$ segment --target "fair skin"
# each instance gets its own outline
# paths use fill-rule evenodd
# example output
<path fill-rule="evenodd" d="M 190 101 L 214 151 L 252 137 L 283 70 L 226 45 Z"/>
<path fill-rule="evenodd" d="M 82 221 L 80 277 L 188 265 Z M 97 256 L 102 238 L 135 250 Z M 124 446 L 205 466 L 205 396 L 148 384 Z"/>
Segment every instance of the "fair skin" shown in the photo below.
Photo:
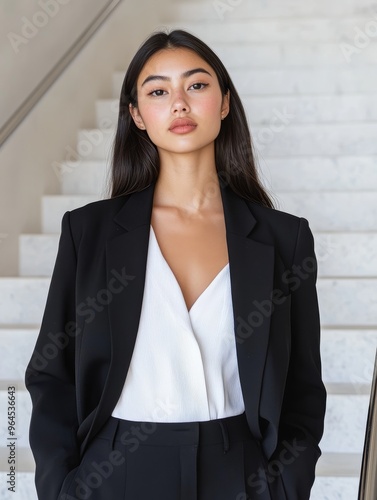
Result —
<path fill-rule="evenodd" d="M 191 50 L 178 48 L 159 51 L 149 59 L 140 73 L 137 83 L 138 106 L 129 108 L 136 125 L 147 133 L 151 140 L 157 147 L 160 159 L 160 172 L 155 186 L 151 223 L 162 253 L 179 284 L 188 310 L 228 262 L 224 214 L 215 161 L 214 141 L 220 130 L 222 121 L 229 112 L 229 93 L 224 96 L 221 91 L 216 74 L 210 65 Z M 179 118 L 186 119 L 184 123 L 176 123 L 180 127 L 172 128 L 173 122 Z"/>

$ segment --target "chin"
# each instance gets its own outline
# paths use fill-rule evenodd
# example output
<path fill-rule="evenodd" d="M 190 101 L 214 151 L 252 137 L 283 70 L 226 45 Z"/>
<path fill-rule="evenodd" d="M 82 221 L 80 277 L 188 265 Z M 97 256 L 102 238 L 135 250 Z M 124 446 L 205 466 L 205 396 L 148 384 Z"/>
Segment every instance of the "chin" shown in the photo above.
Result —
<path fill-rule="evenodd" d="M 210 147 L 214 147 L 214 139 L 205 142 L 195 143 L 194 141 L 186 140 L 189 138 L 185 138 L 185 143 L 178 144 L 176 141 L 170 141 L 169 144 L 155 144 L 158 150 L 174 154 L 185 154 L 199 152 L 204 150 Z"/>

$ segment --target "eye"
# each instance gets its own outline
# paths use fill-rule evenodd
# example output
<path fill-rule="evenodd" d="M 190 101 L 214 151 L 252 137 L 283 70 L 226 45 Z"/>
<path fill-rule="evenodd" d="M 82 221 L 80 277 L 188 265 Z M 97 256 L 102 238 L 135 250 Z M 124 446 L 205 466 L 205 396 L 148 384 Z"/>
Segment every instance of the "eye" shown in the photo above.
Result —
<path fill-rule="evenodd" d="M 208 86 L 209 85 L 208 83 L 204 83 L 198 82 L 199 83 L 195 83 L 189 87 L 192 88 L 193 86 L 194 90 L 200 90 Z"/>
<path fill-rule="evenodd" d="M 161 89 L 158 89 L 154 90 L 148 93 L 148 95 L 153 95 L 151 96 L 159 97 L 163 95 L 165 91 Z"/>

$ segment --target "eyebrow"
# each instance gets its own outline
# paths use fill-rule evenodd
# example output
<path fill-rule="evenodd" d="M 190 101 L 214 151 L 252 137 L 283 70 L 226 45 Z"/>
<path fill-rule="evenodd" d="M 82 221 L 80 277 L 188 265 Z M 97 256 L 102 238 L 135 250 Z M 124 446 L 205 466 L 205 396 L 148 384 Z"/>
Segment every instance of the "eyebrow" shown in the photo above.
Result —
<path fill-rule="evenodd" d="M 196 68 L 187 71 L 181 74 L 181 78 L 187 78 L 197 73 L 205 73 L 212 77 L 212 76 L 208 71 L 203 68 Z M 160 75 L 149 75 L 144 81 L 141 86 L 145 85 L 148 82 L 158 80 L 166 81 L 170 81 L 171 79 L 172 78 L 166 76 Z"/>

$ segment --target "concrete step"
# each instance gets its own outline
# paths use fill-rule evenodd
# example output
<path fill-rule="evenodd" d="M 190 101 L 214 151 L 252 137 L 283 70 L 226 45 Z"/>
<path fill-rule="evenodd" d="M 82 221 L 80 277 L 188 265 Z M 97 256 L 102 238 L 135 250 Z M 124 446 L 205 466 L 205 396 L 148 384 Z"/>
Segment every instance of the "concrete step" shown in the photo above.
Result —
<path fill-rule="evenodd" d="M 243 98 L 243 102 L 250 126 L 257 126 L 270 124 L 272 120 L 278 120 L 283 116 L 291 123 L 305 123 L 309 124 L 318 123 L 344 123 L 376 121 L 377 115 L 377 94 L 345 94 L 337 96 L 279 96 L 275 97 L 265 96 L 252 96 Z"/>
<path fill-rule="evenodd" d="M 260 170 L 264 184 L 273 192 L 284 191 L 348 191 L 377 190 L 376 156 L 347 156 L 317 157 L 313 156 L 297 158 L 275 157 L 259 160 Z"/>
<path fill-rule="evenodd" d="M 26 327 L 38 325 L 41 321 L 47 297 L 48 289 L 50 282 L 50 278 L 0 277 L 0 296 L 2 299 L 0 302 L 0 326 L 5 327 L 13 325 Z"/>
<path fill-rule="evenodd" d="M 323 327 L 322 331 L 321 348 L 323 377 L 329 391 L 334 394 L 354 394 L 359 395 L 368 394 L 372 379 L 375 353 L 377 345 L 377 329 L 330 329 Z M 19 388 L 24 388 L 24 374 L 38 335 L 39 327 L 30 328 L 20 327 L 0 328 L 0 350 L 3 354 L 0 370 L 0 387 L 5 388 L 8 384 L 16 383 Z"/>
<path fill-rule="evenodd" d="M 375 356 L 377 347 L 377 329 L 330 329 L 323 327 L 321 333 L 321 344 L 322 376 L 328 388 L 332 387 L 339 392 L 343 392 L 347 391 L 348 394 L 360 394 L 365 391 L 364 387 L 370 388 L 372 382 Z"/>
<path fill-rule="evenodd" d="M 322 327 L 325 328 L 329 327 L 350 328 L 369 327 L 373 329 L 377 328 L 377 279 L 329 279 L 323 278 L 318 280 L 318 293 Z"/>
<path fill-rule="evenodd" d="M 376 122 L 348 124 L 303 124 L 297 125 L 288 121 L 275 121 L 274 126 L 259 126 L 250 128 L 257 154 L 266 158 L 287 156 L 291 157 L 308 156 L 362 156 L 377 155 L 377 143 L 375 139 L 377 132 L 377 126 Z"/>
<path fill-rule="evenodd" d="M 62 217 L 66 211 L 81 207 L 91 202 L 99 200 L 100 197 L 93 195 L 46 195 L 42 197 L 42 233 L 59 233 L 61 229 L 61 223 Z"/>
<path fill-rule="evenodd" d="M 19 238 L 19 275 L 23 277 L 28 276 L 51 276 L 58 248 L 59 239 L 60 233 L 54 234 L 22 234 Z"/>
<path fill-rule="evenodd" d="M 29 393 L 25 390 L 17 390 L 16 386 L 15 399 L 16 404 L 15 409 L 16 413 L 15 420 L 15 429 L 16 427 L 15 435 L 18 448 L 29 449 L 29 425 L 32 405 Z M 5 448 L 7 440 L 9 436 L 8 429 L 8 423 L 5 417 L 7 415 L 8 399 L 8 392 L 6 388 L 5 390 L 0 390 L 0 412 L 3 417 L 0 426 L 1 446 Z"/>
<path fill-rule="evenodd" d="M 363 450 L 367 417 L 369 404 L 369 395 L 338 395 L 328 394 L 324 434 L 320 446 L 323 453 L 361 454 Z M 29 393 L 25 390 L 18 390 L 16 385 L 16 432 L 17 446 L 21 448 L 29 448 L 29 425 L 32 405 Z M 7 387 L 4 390 L 0 390 L 0 410 L 2 415 L 7 415 Z M 7 420 L 4 418 L 0 425 L 0 435 L 2 443 L 6 443 L 8 435 Z"/>
<path fill-rule="evenodd" d="M 19 472 L 16 477 L 16 493 L 12 493 L 7 490 L 8 485 L 6 484 L 7 478 L 6 472 L 0 472 L 0 498 L 6 500 L 38 500 L 37 494 L 35 489 L 34 478 L 34 473 L 32 472 L 24 473 L 26 472 Z"/>
<path fill-rule="evenodd" d="M 313 18 L 341 18 L 351 16 L 360 16 L 364 17 L 368 20 L 376 17 L 374 0 L 361 0 L 357 2 L 341 2 L 341 0 L 336 0 L 329 5 L 325 0 L 320 0 L 314 3 L 300 3 L 293 0 L 281 2 L 277 0 L 270 0 L 267 2 L 228 1 L 230 0 L 218 1 L 205 0 L 202 2 L 176 2 L 169 9 L 164 12 L 161 22 L 175 22 L 183 19 L 187 22 L 194 21 L 204 23 L 209 20 L 214 21 L 242 19 L 243 20 L 254 20 L 260 18 L 280 18 L 284 19 L 304 17 Z"/>
<path fill-rule="evenodd" d="M 346 428 L 350 428 L 348 436 L 352 436 L 354 446 L 359 447 L 363 433 L 360 425 L 356 424 L 356 434 L 355 430 L 355 422 L 351 421 L 358 412 L 360 421 L 364 419 L 366 408 L 366 397 L 356 400 L 349 397 L 335 398 L 329 395 L 325 435 L 320 445 L 323 453 L 318 462 L 316 472 L 317 476 L 311 497 L 319 500 L 337 498 L 347 500 L 351 491 L 357 491 L 358 479 L 361 462 L 361 453 L 351 452 L 343 452 L 337 447 L 336 452 L 326 451 L 327 446 L 333 447 L 337 446 L 333 432 L 339 432 L 343 439 Z M 25 391 L 17 391 L 17 453 L 18 461 L 17 488 L 18 494 L 17 498 L 35 499 L 33 478 L 34 464 L 31 452 L 28 446 L 28 429 L 31 405 L 29 394 Z M 4 465 L 0 474 L 6 478 L 6 462 L 7 450 L 3 447 L 0 451 L 0 462 Z M 0 391 L 0 411 L 5 411 L 2 407 L 6 398 L 6 391 Z M 351 443 L 342 439 L 341 442 L 346 449 L 352 448 Z M 0 492 L 0 498 L 8 498 L 4 487 Z M 7 431 L 0 426 L 3 439 Z M 338 496 L 334 497 L 332 492 L 336 492 Z"/>
<path fill-rule="evenodd" d="M 319 18 L 295 17 L 284 18 L 280 16 L 276 18 L 256 18 L 254 13 L 250 19 L 245 18 L 233 19 L 229 16 L 226 20 L 226 29 L 223 29 L 223 22 L 220 18 L 209 20 L 186 21 L 178 20 L 166 26 L 170 29 L 184 29 L 204 40 L 209 44 L 218 43 L 250 43 L 257 44 L 261 42 L 277 42 L 281 43 L 292 42 L 298 43 L 313 42 L 344 42 L 353 43 L 357 33 L 356 28 L 364 29 L 366 35 L 372 34 L 373 26 L 365 25 L 369 21 L 368 16 L 331 18 L 327 15 Z M 377 19 L 377 10 L 374 18 Z M 222 1 L 223 5 L 227 3 Z"/>
<path fill-rule="evenodd" d="M 315 233 L 315 245 L 318 264 L 318 275 L 322 277 L 377 277 L 377 232 L 365 233 L 353 233 L 349 232 L 339 233 L 323 233 Z"/>
<path fill-rule="evenodd" d="M 336 156 L 322 157 L 310 156 L 301 158 L 272 157 L 265 159 L 259 158 L 260 171 L 265 185 L 272 191 L 355 191 L 377 189 L 377 169 L 375 168 L 376 160 L 375 156 Z M 105 161 L 88 161 L 67 162 L 61 164 L 61 194 L 71 195 L 92 194 L 101 197 L 105 195 L 107 183 L 110 175 L 110 164 Z"/>
<path fill-rule="evenodd" d="M 61 194 L 65 195 L 86 194 L 95 194 L 102 198 L 106 196 L 108 177 L 110 170 L 109 163 L 103 160 L 101 161 L 86 161 L 66 162 L 61 164 L 61 175 L 60 179 L 61 183 Z"/>
<path fill-rule="evenodd" d="M 377 67 L 369 65 L 368 67 L 359 66 L 356 71 L 348 66 L 344 67 L 340 66 L 336 68 L 328 66 L 320 66 L 313 68 L 303 66 L 299 68 L 290 66 L 284 67 L 279 66 L 279 59 L 277 55 L 277 64 L 268 68 L 249 67 L 245 68 L 231 68 L 230 74 L 237 91 L 243 98 L 247 96 L 270 95 L 276 96 L 291 95 L 313 96 L 317 95 L 334 96 L 345 94 L 375 93 L 375 87 L 369 79 L 377 76 Z M 260 65 L 263 61 L 263 54 L 256 52 L 254 58 L 261 57 Z"/>
<path fill-rule="evenodd" d="M 321 278 L 317 281 L 322 322 L 323 327 L 329 326 L 352 327 L 375 327 L 377 323 L 376 315 L 377 307 L 377 279 Z M 40 322 L 48 290 L 49 278 L 23 278 L 0 278 L 0 294 L 3 298 L 0 304 L 0 316 L 2 324 L 6 325 L 15 324 L 36 324 Z M 296 275 L 292 274 L 289 278 L 301 279 Z M 305 276 L 306 272 L 304 268 L 299 271 Z"/>
<path fill-rule="evenodd" d="M 105 160 L 109 162 L 111 158 L 111 150 L 115 136 L 115 128 L 104 127 L 100 129 L 82 129 L 78 131 L 77 142 L 77 148 L 71 155 L 76 161 L 93 160 Z"/>
<path fill-rule="evenodd" d="M 255 126 L 270 124 L 272 120 L 279 120 L 282 116 L 289 117 L 290 123 L 324 123 L 341 122 L 345 123 L 377 121 L 377 94 L 348 94 L 344 95 L 302 96 L 298 95 L 290 96 L 248 96 L 243 98 L 243 102 L 250 125 Z M 117 99 L 105 99 L 96 101 L 96 124 L 99 128 L 101 123 L 117 125 L 118 114 Z"/>
<path fill-rule="evenodd" d="M 335 231 L 339 232 L 352 231 L 355 227 L 359 232 L 376 231 L 376 219 L 377 197 L 375 191 L 367 192 L 318 192 L 302 193 L 285 191 L 274 193 L 277 208 L 289 213 L 307 218 L 313 231 Z M 60 233 L 61 221 L 64 212 L 82 206 L 99 199 L 96 195 L 49 195 L 42 198 L 42 227 L 44 233 Z M 330 215 L 336 213 L 336 218 Z"/>
<path fill-rule="evenodd" d="M 2 354 L 2 360 L 0 368 L 0 389 L 5 390 L 7 386 L 16 384 L 19 389 L 25 389 L 24 380 L 26 367 L 31 357 L 39 331 L 39 327 L 31 328 L 19 328 L 0 328 L 0 351 Z"/>
<path fill-rule="evenodd" d="M 318 275 L 322 277 L 377 277 L 377 259 L 371 258 L 376 252 L 377 244 L 377 233 L 345 232 L 341 233 L 331 232 L 315 232 L 315 242 L 318 265 Z M 19 261 L 20 276 L 51 276 L 57 252 L 59 237 L 59 233 L 52 234 L 20 234 L 19 243 L 20 250 Z"/>
<path fill-rule="evenodd" d="M 377 191 L 341 192 L 333 192 L 329 191 L 317 192 L 290 192 L 286 191 L 274 193 L 274 196 L 277 201 L 276 207 L 283 211 L 307 218 L 313 231 L 332 231 L 336 232 L 355 231 L 356 229 L 361 232 L 376 231 L 377 223 Z M 373 248 L 371 258 L 376 255 Z M 345 268 L 344 273 L 348 272 Z"/>
<path fill-rule="evenodd" d="M 313 68 L 305 66 L 298 68 L 290 66 L 282 67 L 280 59 L 280 52 L 276 45 L 274 58 L 276 63 L 267 68 L 257 68 L 258 64 L 262 66 L 265 61 L 263 51 L 252 50 L 252 60 L 249 53 L 248 64 L 240 68 L 231 68 L 230 74 L 238 92 L 242 96 L 272 95 L 276 96 L 289 95 L 327 95 L 332 94 L 335 98 L 338 94 L 351 93 L 376 93 L 375 83 L 377 79 L 377 66 L 358 67 L 356 71 L 347 64 L 335 68 L 331 66 L 320 66 Z M 121 88 L 126 70 L 114 72 L 113 77 L 113 98 L 119 99 Z"/>
<path fill-rule="evenodd" d="M 369 393 L 372 379 L 375 354 L 377 346 L 377 329 L 329 329 L 323 328 L 321 334 L 322 373 L 329 392 L 336 395 L 364 395 Z M 39 331 L 39 327 L 28 328 L 22 327 L 0 328 L 0 352 L 2 352 L 2 362 L 0 368 L 0 388 L 3 389 L 15 382 L 20 389 L 24 389 L 24 378 L 26 366 L 30 359 Z"/>
<path fill-rule="evenodd" d="M 377 122 L 364 122 L 349 124 L 338 123 L 332 124 L 295 124 L 290 122 L 288 118 L 283 117 L 266 126 L 256 126 L 251 128 L 251 132 L 257 153 L 265 158 L 287 156 L 291 157 L 306 156 L 364 156 L 377 154 L 377 142 L 375 138 L 377 134 Z M 79 135 L 79 144 L 82 143 L 82 137 L 98 135 L 105 138 L 90 150 L 86 156 L 86 160 L 109 160 L 109 149 L 115 129 L 80 130 Z"/>
<path fill-rule="evenodd" d="M 357 453 L 362 454 L 363 450 L 369 403 L 369 395 L 338 395 L 328 394 L 325 421 L 324 434 L 320 446 L 324 453 Z"/>
<path fill-rule="evenodd" d="M 336 66 L 343 67 L 345 64 L 352 65 L 356 71 L 360 66 L 373 64 L 377 64 L 377 45 L 375 41 L 371 41 L 363 50 L 355 48 L 349 50 L 350 44 L 326 43 L 287 43 L 281 44 L 269 43 L 233 45 L 229 44 L 212 44 L 211 48 L 217 53 L 226 68 L 230 69 L 245 67 L 245 60 L 250 67 L 268 68 L 275 65 L 282 67 L 287 67 L 296 66 L 318 68 L 316 67 Z"/>
<path fill-rule="evenodd" d="M 331 478 L 338 477 L 353 477 L 358 478 L 360 473 L 362 460 L 362 455 L 358 453 L 335 453 L 330 452 L 322 454 L 318 462 L 316 470 L 317 474 L 320 476 Z"/>
<path fill-rule="evenodd" d="M 111 124 L 111 127 L 116 127 L 118 118 L 119 108 L 119 98 L 112 98 L 110 99 L 101 99 L 97 100 L 95 104 L 96 116 L 96 125 L 99 129 L 101 123 Z"/>
<path fill-rule="evenodd" d="M 322 323 L 323 328 L 330 327 L 367 327 L 375 328 L 377 324 L 377 279 L 339 279 L 321 278 L 317 281 Z M 40 323 L 45 305 L 50 278 L 21 277 L 11 278 L 2 277 L 0 281 L 0 296 L 4 298 L 0 303 L 0 316 L 2 325 L 35 325 Z M 292 274 L 286 278 L 298 278 L 298 275 Z M 300 272 L 305 274 L 304 267 Z"/>
<path fill-rule="evenodd" d="M 317 477 L 311 491 L 310 500 L 353 500 L 357 499 L 359 484 L 359 477 Z"/>

